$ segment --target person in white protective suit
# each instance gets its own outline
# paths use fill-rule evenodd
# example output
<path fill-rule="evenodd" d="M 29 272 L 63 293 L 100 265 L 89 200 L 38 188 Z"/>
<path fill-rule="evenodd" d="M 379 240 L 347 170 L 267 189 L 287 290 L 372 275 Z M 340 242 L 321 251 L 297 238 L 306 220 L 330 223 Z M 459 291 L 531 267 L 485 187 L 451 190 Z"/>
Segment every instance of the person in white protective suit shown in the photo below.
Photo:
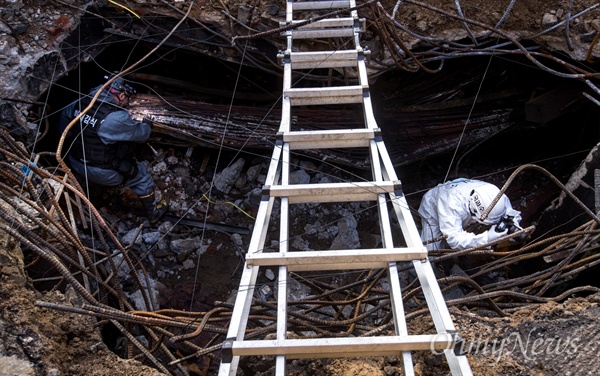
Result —
<path fill-rule="evenodd" d="M 424 243 L 443 236 L 447 238 L 426 244 L 428 250 L 447 248 L 461 250 L 486 244 L 508 234 L 508 228 L 497 231 L 496 226 L 503 220 L 512 220 L 512 225 L 520 229 L 519 223 L 522 219 L 519 211 L 513 209 L 508 197 L 503 194 L 484 220 L 480 219 L 500 191 L 495 185 L 483 181 L 460 178 L 438 185 L 427 192 L 423 197 L 418 211 L 421 218 L 421 239 Z M 478 234 L 464 230 L 475 223 L 491 226 L 488 230 Z"/>

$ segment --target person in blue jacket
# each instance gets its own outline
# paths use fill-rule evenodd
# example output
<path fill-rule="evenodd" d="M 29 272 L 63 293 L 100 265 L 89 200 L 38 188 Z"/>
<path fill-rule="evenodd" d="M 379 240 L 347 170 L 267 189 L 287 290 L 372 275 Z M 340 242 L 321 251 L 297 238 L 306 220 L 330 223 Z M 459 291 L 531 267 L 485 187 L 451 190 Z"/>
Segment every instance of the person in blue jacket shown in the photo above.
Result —
<path fill-rule="evenodd" d="M 76 175 L 88 184 L 106 187 L 128 187 L 139 197 L 150 223 L 155 224 L 168 208 L 166 200 L 156 201 L 156 186 L 151 175 L 147 170 L 145 164 L 138 162 L 131 153 L 132 143 L 145 143 L 151 134 L 152 121 L 145 117 L 142 122 L 134 121 L 127 110 L 130 98 L 135 92 L 134 88 L 122 78 L 116 78 L 99 96 L 93 105 L 70 130 L 63 149 L 65 161 Z M 83 110 L 88 107 L 93 97 L 102 85 L 90 89 L 89 95 L 75 101 L 62 110 L 59 122 L 59 130 L 62 134 L 70 122 Z"/>
<path fill-rule="evenodd" d="M 503 194 L 491 210 L 486 218 L 482 219 L 483 215 L 500 191 L 494 184 L 472 179 L 461 178 L 440 184 L 430 190 L 423 196 L 418 212 L 421 218 L 421 240 L 427 245 L 428 251 L 448 247 L 459 250 L 481 246 L 507 235 L 509 229 L 497 230 L 498 224 L 505 218 L 509 218 L 512 225 L 520 229 L 519 223 L 522 219 L 520 211 L 514 210 L 508 197 Z M 476 223 L 491 226 L 487 231 L 476 234 L 465 229 Z M 441 238 L 445 236 L 445 240 L 434 240 Z"/>

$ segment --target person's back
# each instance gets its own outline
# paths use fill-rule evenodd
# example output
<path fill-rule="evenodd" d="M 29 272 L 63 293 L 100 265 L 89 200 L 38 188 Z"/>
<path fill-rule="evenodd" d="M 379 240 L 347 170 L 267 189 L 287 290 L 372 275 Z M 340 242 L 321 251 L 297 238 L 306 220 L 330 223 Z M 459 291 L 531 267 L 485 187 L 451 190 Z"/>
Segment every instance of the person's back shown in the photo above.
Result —
<path fill-rule="evenodd" d="M 446 244 L 451 248 L 460 250 L 484 245 L 505 235 L 507 231 L 495 231 L 495 226 L 505 215 L 512 216 L 517 223 L 521 220 L 520 213 L 512 208 L 510 201 L 506 195 L 502 195 L 496 204 L 491 209 L 487 218 L 483 221 L 482 216 L 500 191 L 495 185 L 483 181 L 461 178 L 441 184 L 431 189 L 423 197 L 419 209 L 419 214 L 421 218 L 421 240 L 426 243 L 429 250 L 444 248 Z M 488 225 L 494 225 L 490 230 L 477 234 L 464 229 L 476 223 Z"/>
<path fill-rule="evenodd" d="M 90 109 L 71 127 L 63 150 L 64 158 L 74 173 L 80 177 L 82 181 L 88 184 L 105 187 L 128 187 L 138 196 L 147 212 L 148 219 L 153 223 L 167 210 L 166 200 L 155 203 L 155 184 L 144 163 L 136 161 L 131 152 L 131 144 L 146 142 L 151 134 L 151 122 L 148 118 L 141 122 L 134 121 L 126 110 L 131 95 L 136 92 L 119 77 L 106 90 L 102 91 Z M 102 86 L 91 89 L 88 96 L 73 102 L 62 111 L 58 126 L 60 133 L 64 132 L 73 119 L 89 106 L 91 99 Z"/>

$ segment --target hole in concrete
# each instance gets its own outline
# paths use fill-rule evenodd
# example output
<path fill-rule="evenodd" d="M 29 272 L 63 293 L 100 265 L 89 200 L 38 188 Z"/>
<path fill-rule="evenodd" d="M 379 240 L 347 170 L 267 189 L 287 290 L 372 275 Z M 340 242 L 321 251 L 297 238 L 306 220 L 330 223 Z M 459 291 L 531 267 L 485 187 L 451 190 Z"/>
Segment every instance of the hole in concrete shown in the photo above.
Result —
<path fill-rule="evenodd" d="M 455 157 L 452 149 L 405 164 L 399 160 L 397 171 L 401 178 L 410 203 L 416 208 L 422 194 L 422 189 L 439 183 L 449 171 L 449 178 L 460 176 L 484 176 L 489 173 L 513 168 L 524 163 L 542 163 L 549 158 L 556 158 L 548 162 L 563 182 L 597 140 L 598 109 L 582 97 L 564 99 L 560 94 L 561 90 L 582 89 L 581 83 L 555 77 L 532 66 L 523 59 L 493 58 L 488 68 L 489 57 L 447 61 L 443 74 L 433 75 L 421 73 L 413 74 L 393 72 L 382 74 L 372 85 L 376 117 L 385 134 L 405 133 L 406 124 L 423 118 L 413 119 L 414 110 L 423 107 L 448 115 L 443 110 L 453 111 L 460 102 L 459 112 L 464 116 L 476 95 L 489 108 L 508 108 L 507 121 L 512 124 L 508 128 L 460 148 Z M 280 91 L 280 78 L 267 75 L 254 69 L 244 68 L 238 81 L 238 66 L 182 51 L 161 51 L 145 62 L 136 74 L 149 80 L 140 80 L 149 86 L 137 85 L 139 92 L 157 93 L 164 96 L 179 95 L 195 100 L 224 104 L 231 103 L 231 97 L 226 95 L 239 82 L 237 90 L 252 93 L 273 93 L 278 95 Z M 78 71 L 74 71 L 54 85 L 50 97 L 50 108 L 56 111 L 76 97 L 78 91 L 86 92 L 91 87 L 104 82 L 105 70 L 118 70 L 121 64 L 138 60 L 146 52 L 126 42 L 110 46 L 92 62 L 81 64 Z M 191 89 L 174 88 L 160 81 L 182 81 L 207 89 L 219 88 L 219 92 L 204 93 Z M 205 152 L 209 152 L 211 164 L 215 162 L 218 151 L 198 147 L 193 153 L 193 167 L 197 168 Z M 58 134 L 51 132 L 40 145 L 40 149 L 52 150 Z M 562 103 L 563 115 L 545 115 L 552 106 L 553 100 Z M 231 161 L 234 151 L 226 151 L 217 169 L 223 168 Z M 490 178 L 499 183 L 507 176 L 506 172 Z M 184 148 L 173 148 L 169 153 L 181 155 L 186 152 Z M 528 195 L 517 188 L 511 196 L 518 198 Z M 205 175 L 208 183 L 215 167 L 209 166 Z M 532 104 L 532 99 L 545 96 L 549 98 Z M 468 119 L 472 122 L 480 121 L 484 114 Z M 545 197 L 543 203 L 534 205 L 537 210 L 549 201 Z M 480 89 L 481 78 L 485 71 L 486 77 Z M 527 187 L 527 181 L 524 177 L 521 187 Z M 146 148 L 145 157 L 152 157 Z M 235 100 L 236 104 L 250 102 Z M 265 159 L 269 154 L 260 151 Z M 406 142 L 413 142 L 409 134 Z M 55 115 L 50 123 L 57 121 Z M 528 207 L 521 207 L 526 213 Z M 452 168 L 448 171 L 452 159 Z"/>
<path fill-rule="evenodd" d="M 507 170 L 489 178 L 500 185 L 513 169 L 520 164 L 542 162 L 554 171 L 561 181 L 565 181 L 590 148 L 597 142 L 598 109 L 584 100 L 576 99 L 564 103 L 565 115 L 545 117 L 552 104 L 541 100 L 539 113 L 526 106 L 533 99 L 548 94 L 548 101 L 564 98 L 554 92 L 580 84 L 559 79 L 523 66 L 519 60 L 494 59 L 480 95 L 490 107 L 507 106 L 510 110 L 506 120 L 514 124 L 505 131 L 490 135 L 461 148 L 451 169 L 449 178 L 460 176 L 485 176 L 489 173 Z M 461 87 L 467 77 L 475 77 L 483 72 L 488 59 L 471 59 L 447 64 L 444 75 L 432 76 L 422 74 L 410 75 L 390 73 L 380 76 L 372 86 L 378 122 L 387 135 L 404 132 L 404 119 L 410 119 L 415 107 L 429 105 L 433 111 L 456 109 L 455 101 L 464 101 L 460 111 L 463 115 L 477 92 L 479 79 Z M 167 293 L 160 296 L 161 307 L 205 311 L 214 301 L 227 299 L 229 292 L 236 288 L 241 260 L 229 235 L 217 232 L 206 236 L 210 241 L 199 261 L 180 273 L 164 274 L 160 281 Z M 237 68 L 182 52 L 167 54 L 139 72 L 169 79 L 182 80 L 207 88 L 221 88 L 226 91 L 234 86 Z M 406 164 L 400 162 L 397 169 L 412 207 L 417 208 L 424 189 L 442 181 L 454 156 L 451 148 L 432 156 L 427 156 Z M 82 64 L 80 77 L 74 73 L 58 82 L 51 96 L 51 108 L 58 109 L 77 96 L 72 90 L 84 90 L 102 82 L 104 73 L 98 66 L 113 67 L 115 61 L 136 60 L 128 55 L 129 47 L 111 47 L 97 58 L 97 63 Z M 542 177 L 529 175 L 519 179 L 508 195 L 515 200 L 515 208 L 523 210 L 525 220 L 536 220 L 537 211 L 547 205 L 558 191 Z M 226 95 L 199 93 L 193 90 L 174 90 L 161 85 L 159 80 L 148 85 L 162 95 L 183 95 L 194 100 L 210 100 L 214 103 L 228 104 L 230 100 Z M 243 70 L 243 75 L 254 78 L 258 86 L 247 83 L 239 88 L 254 93 L 279 93 L 280 79 Z M 214 166 L 217 156 L 217 150 L 209 150 L 210 165 L 202 176 L 205 183 L 210 183 L 213 171 L 223 169 L 233 158 L 260 159 L 261 152 L 245 151 L 241 156 L 229 151 L 223 155 L 219 166 Z M 164 255 L 168 260 L 148 269 L 154 272 L 177 268 L 187 260 L 194 261 L 189 252 L 172 256 Z M 199 147 L 192 154 L 193 162 L 183 168 L 173 167 L 173 173 L 192 175 L 191 169 L 199 169 L 205 151 Z M 167 142 L 159 145 L 169 155 L 183 161 L 186 147 L 170 147 Z M 224 222 L 242 215 L 233 211 L 214 213 L 213 221 Z M 200 236 L 201 232 L 191 227 L 174 233 L 176 239 Z M 531 185 L 548 186 L 552 193 L 531 197 Z M 115 332 L 105 329 L 102 334 L 112 349 L 116 347 Z M 514 90 L 514 98 L 506 102 L 492 97 Z M 39 146 L 52 150 L 52 137 L 57 138 L 56 133 Z M 107 205 L 117 206 L 121 204 L 120 198 L 108 197 Z M 187 198 L 198 199 L 198 191 L 189 191 Z M 527 121 L 527 111 L 533 111 L 534 121 Z M 423 92 L 411 98 L 406 97 L 410 92 Z M 426 93 L 431 99 L 429 103 L 422 103 Z M 128 215 L 125 210 L 116 213 L 117 217 Z M 217 195 L 217 199 L 230 199 L 225 195 Z M 587 275 L 582 275 L 582 283 L 587 283 Z M 514 271 L 519 274 L 528 272 L 524 269 Z M 171 197 L 172 202 L 186 198 Z M 485 113 L 471 121 L 481 120 Z M 364 171 L 349 171 L 360 175 Z M 246 193 L 241 189 L 239 199 Z"/>

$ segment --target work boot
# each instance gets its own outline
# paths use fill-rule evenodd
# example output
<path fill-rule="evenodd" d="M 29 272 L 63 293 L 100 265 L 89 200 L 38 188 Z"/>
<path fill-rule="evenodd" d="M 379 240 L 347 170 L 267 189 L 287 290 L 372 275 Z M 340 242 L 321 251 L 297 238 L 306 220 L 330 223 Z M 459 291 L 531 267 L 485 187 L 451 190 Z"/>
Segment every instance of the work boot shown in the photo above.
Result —
<path fill-rule="evenodd" d="M 153 225 L 157 223 L 161 217 L 165 214 L 168 209 L 168 204 L 166 200 L 162 199 L 157 202 L 156 201 L 154 192 L 153 192 L 145 196 L 141 196 L 140 200 L 144 209 L 146 212 L 146 216 L 149 222 Z"/>

